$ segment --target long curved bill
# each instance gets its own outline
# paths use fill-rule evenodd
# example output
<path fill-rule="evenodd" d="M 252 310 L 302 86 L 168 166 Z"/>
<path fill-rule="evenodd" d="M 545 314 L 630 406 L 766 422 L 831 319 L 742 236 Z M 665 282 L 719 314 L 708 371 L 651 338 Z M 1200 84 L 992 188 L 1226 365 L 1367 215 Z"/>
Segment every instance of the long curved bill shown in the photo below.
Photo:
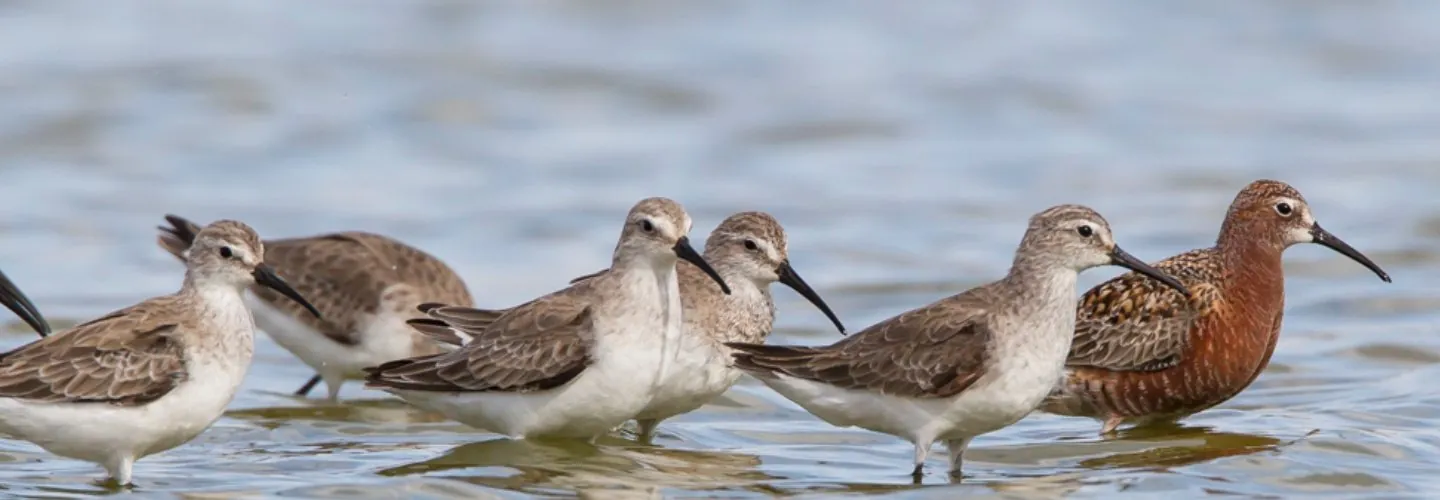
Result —
<path fill-rule="evenodd" d="M 729 287 L 719 275 L 690 244 L 688 236 L 682 236 L 673 247 L 675 254 L 680 258 L 695 265 L 715 281 L 726 295 L 730 295 L 731 291 Z"/>
<path fill-rule="evenodd" d="M 30 326 L 42 337 L 49 335 L 52 331 L 48 323 L 33 304 L 4 273 L 0 271 L 0 303 L 2 303 Z"/>
<path fill-rule="evenodd" d="M 265 264 L 261 263 L 256 266 L 252 274 L 257 284 L 270 288 L 278 292 L 303 306 L 317 318 L 321 317 L 320 312 L 274 272 L 273 268 Z"/>
<path fill-rule="evenodd" d="M 1323 229 L 1318 223 L 1314 223 L 1309 231 L 1314 243 L 1322 245 L 1350 258 L 1373 272 L 1384 281 L 1388 283 L 1392 280 L 1386 272 L 1370 259 L 1333 234 Z"/>
<path fill-rule="evenodd" d="M 779 277 L 779 282 L 788 286 L 807 299 L 827 316 L 837 328 L 842 335 L 846 334 L 845 328 L 837 316 L 822 299 L 800 276 L 793 268 L 787 258 L 776 270 Z"/>
<path fill-rule="evenodd" d="M 1190 296 L 1189 290 L 1177 280 L 1146 264 L 1123 250 L 1117 245 L 1110 251 L 1111 263 L 1138 272 L 1158 281 L 1176 290 L 1186 297 Z"/>

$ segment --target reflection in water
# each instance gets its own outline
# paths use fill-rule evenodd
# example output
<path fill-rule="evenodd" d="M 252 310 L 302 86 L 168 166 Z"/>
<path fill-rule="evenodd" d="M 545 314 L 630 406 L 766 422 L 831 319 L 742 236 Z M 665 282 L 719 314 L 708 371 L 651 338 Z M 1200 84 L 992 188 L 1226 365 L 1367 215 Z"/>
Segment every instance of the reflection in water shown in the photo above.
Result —
<path fill-rule="evenodd" d="M 763 491 L 762 483 L 776 478 L 756 469 L 761 463 L 758 457 L 744 454 L 675 450 L 640 445 L 613 438 L 602 439 L 598 445 L 574 440 L 518 440 L 498 438 L 459 446 L 437 457 L 414 463 L 383 469 L 377 473 L 386 476 L 403 476 L 450 471 L 443 476 L 506 490 L 538 492 L 577 489 L 582 491 L 611 489 L 638 492 L 650 492 L 668 488 L 692 490 L 740 490 Z M 454 473 L 474 469 L 475 474 Z M 514 473 L 497 473 L 512 469 Z"/>
<path fill-rule="evenodd" d="M 1130 448 L 1138 446 L 1144 449 L 1120 451 L 1095 458 L 1081 459 L 1078 466 L 1095 469 L 1138 468 L 1167 469 L 1205 462 L 1227 457 L 1244 455 L 1280 449 L 1282 443 L 1280 439 L 1257 435 L 1214 431 L 1207 427 L 1190 427 L 1171 424 L 1145 426 L 1121 431 L 1118 437 L 1082 445 L 1091 453 L 1102 451 L 1111 446 Z"/>
<path fill-rule="evenodd" d="M 452 422 L 438 414 L 419 409 L 396 399 L 381 399 L 377 400 L 350 400 L 338 405 L 318 400 L 300 400 L 304 406 L 284 406 L 240 409 L 227 411 L 225 416 L 250 421 L 266 428 L 277 428 L 299 421 L 345 422 L 372 424 L 411 424 L 444 423 Z"/>

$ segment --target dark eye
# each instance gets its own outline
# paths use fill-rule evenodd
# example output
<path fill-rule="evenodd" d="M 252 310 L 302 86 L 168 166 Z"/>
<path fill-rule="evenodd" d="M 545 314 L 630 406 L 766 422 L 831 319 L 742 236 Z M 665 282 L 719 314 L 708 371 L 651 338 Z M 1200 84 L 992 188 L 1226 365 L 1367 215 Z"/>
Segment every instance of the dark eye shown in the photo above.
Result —
<path fill-rule="evenodd" d="M 1093 230 L 1091 226 L 1087 225 L 1082 225 L 1076 228 L 1079 235 L 1083 237 L 1089 237 L 1093 235 Z"/>
<path fill-rule="evenodd" d="M 654 231 L 654 225 L 648 220 L 642 220 L 640 224 L 642 230 L 648 233 Z"/>
<path fill-rule="evenodd" d="M 754 240 L 747 239 L 744 243 L 745 248 L 748 250 L 757 250 L 758 246 Z"/>
<path fill-rule="evenodd" d="M 1292 206 L 1288 203 L 1284 202 L 1280 202 L 1275 205 L 1275 209 L 1280 215 L 1285 216 L 1292 214 L 1293 210 Z"/>
<path fill-rule="evenodd" d="M 222 258 L 233 258 L 233 252 L 231 248 L 227 246 L 224 246 L 219 249 L 219 253 Z"/>

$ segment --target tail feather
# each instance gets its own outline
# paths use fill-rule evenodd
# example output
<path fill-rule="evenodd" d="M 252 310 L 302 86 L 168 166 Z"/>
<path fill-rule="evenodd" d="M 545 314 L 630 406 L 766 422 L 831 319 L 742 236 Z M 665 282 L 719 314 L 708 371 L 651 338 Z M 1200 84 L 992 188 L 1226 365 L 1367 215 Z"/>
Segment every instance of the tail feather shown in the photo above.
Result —
<path fill-rule="evenodd" d="M 435 303 L 423 303 L 418 306 L 419 311 L 454 328 L 474 332 L 482 331 L 487 328 L 499 318 L 509 311 L 508 309 L 484 309 Z"/>
<path fill-rule="evenodd" d="M 438 367 L 433 361 L 444 354 L 433 355 L 394 360 L 375 366 L 364 368 L 366 388 L 385 390 L 435 390 L 434 384 L 429 384 L 416 380 L 417 376 L 420 380 L 433 373 Z"/>
<path fill-rule="evenodd" d="M 766 373 L 784 370 L 786 366 L 798 362 L 803 364 L 806 359 L 818 352 L 817 348 L 800 346 L 788 346 L 729 342 L 724 344 L 736 352 L 731 353 L 736 367 L 747 372 L 757 373 Z"/>
<path fill-rule="evenodd" d="M 473 337 L 458 329 L 452 327 L 443 321 L 429 318 L 419 318 L 407 320 L 407 324 L 428 339 L 442 345 L 455 347 L 462 346 L 469 342 Z"/>
<path fill-rule="evenodd" d="M 157 238 L 157 242 L 160 247 L 182 261 L 186 259 L 186 254 L 202 227 L 190 221 L 176 215 L 168 214 L 164 217 L 172 227 L 156 226 L 161 233 Z"/>

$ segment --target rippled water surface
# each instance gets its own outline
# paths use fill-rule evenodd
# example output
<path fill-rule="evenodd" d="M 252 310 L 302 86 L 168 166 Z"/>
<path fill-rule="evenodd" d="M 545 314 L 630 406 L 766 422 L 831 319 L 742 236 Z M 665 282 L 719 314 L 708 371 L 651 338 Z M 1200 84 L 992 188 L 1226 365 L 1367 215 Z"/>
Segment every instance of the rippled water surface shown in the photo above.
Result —
<path fill-rule="evenodd" d="M 1116 498 L 1223 494 L 1243 496 L 1430 497 L 1440 490 L 1440 338 L 1437 334 L 1440 224 L 1440 3 L 1415 1 L 1097 2 L 739 2 L 611 0 L 582 2 L 0 1 L 0 265 L 60 327 L 179 287 L 181 268 L 154 245 L 154 227 L 168 211 L 199 220 L 238 217 L 271 238 L 354 228 L 392 234 L 445 258 L 462 273 L 481 304 L 510 305 L 606 265 L 624 210 L 644 195 L 674 196 L 696 217 L 697 240 L 730 212 L 772 211 L 789 229 L 792 262 L 854 329 L 1000 275 L 1030 213 L 1061 201 L 1091 204 L 1109 217 L 1126 249 L 1148 261 L 1210 243 L 1233 193 L 1256 177 L 1287 179 L 1304 192 L 1324 225 L 1381 263 L 1396 279 L 1388 285 L 1334 252 L 1310 245 L 1288 251 L 1287 321 L 1273 361 L 1250 391 L 1173 429 L 1147 429 L 1100 441 L 1095 422 L 1038 415 L 974 441 L 960 485 L 934 472 L 921 487 L 908 484 L 910 445 L 888 436 L 827 426 L 748 378 L 714 405 L 667 423 L 655 446 L 638 446 L 623 432 L 592 445 L 507 441 L 453 424 L 351 383 L 341 407 L 287 396 L 310 372 L 267 338 L 260 339 L 255 366 L 227 416 L 194 443 L 139 462 L 135 495 L 223 497 L 469 498 L 566 495 L 761 496 L 777 494 Z M 49 456 L 28 443 L 0 440 L 0 495 L 66 497 L 99 494 L 97 466 Z M 777 342 L 823 343 L 837 338 L 823 316 L 790 291 L 780 291 Z M 34 337 L 14 324 L 0 342 L 18 346 Z M 1119 272 L 1104 268 L 1082 276 L 1087 287 Z"/>

